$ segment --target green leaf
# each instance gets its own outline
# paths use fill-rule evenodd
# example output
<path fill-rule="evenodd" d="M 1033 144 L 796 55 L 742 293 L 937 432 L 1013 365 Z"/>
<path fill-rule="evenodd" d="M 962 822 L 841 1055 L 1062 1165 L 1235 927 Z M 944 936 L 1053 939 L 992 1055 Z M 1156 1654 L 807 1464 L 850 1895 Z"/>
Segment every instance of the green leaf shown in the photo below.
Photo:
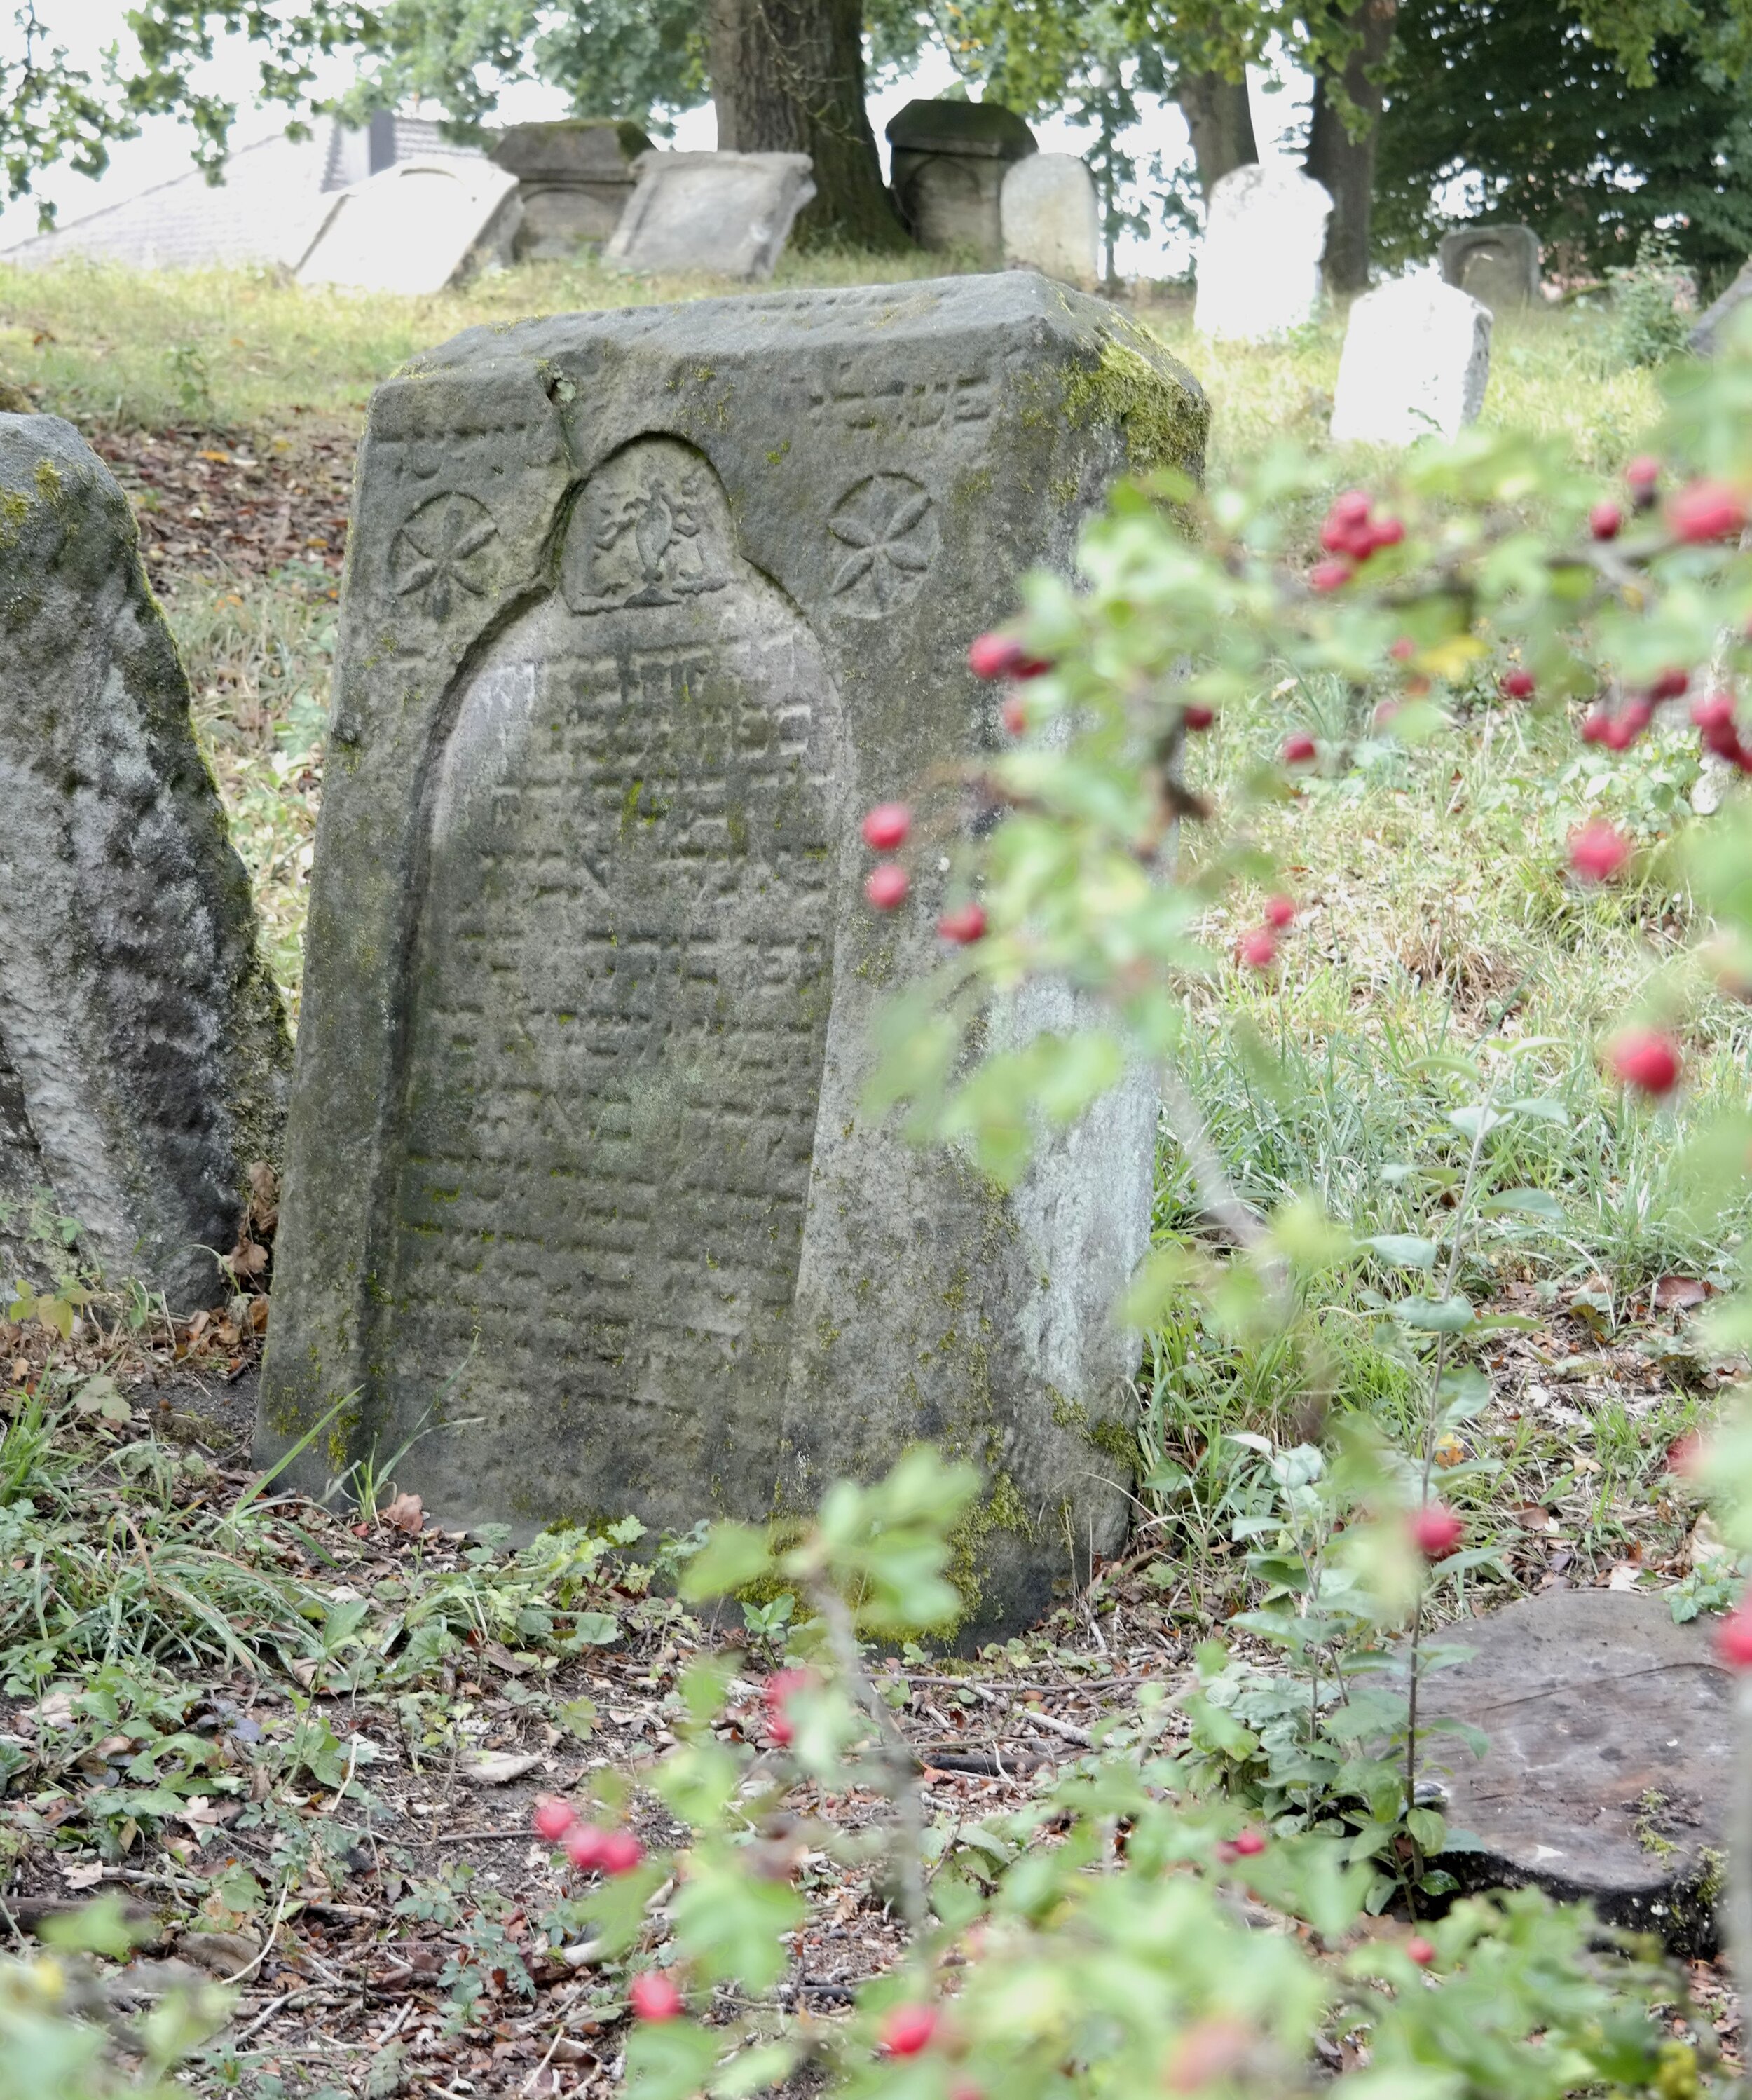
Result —
<path fill-rule="evenodd" d="M 1361 1243 L 1377 1254 L 1389 1266 L 1428 1272 L 1433 1270 L 1439 1251 L 1437 1242 L 1416 1235 L 1384 1234 L 1370 1237 Z"/>
<path fill-rule="evenodd" d="M 1476 1321 L 1472 1305 L 1463 1294 L 1442 1300 L 1417 1298 L 1398 1301 L 1390 1308 L 1394 1317 L 1406 1326 L 1420 1331 L 1442 1334 L 1458 1334 L 1471 1329 Z"/>
<path fill-rule="evenodd" d="M 727 2037 L 688 2020 L 676 2019 L 665 2022 L 638 2023 L 628 2038 L 626 2053 L 626 2100 L 690 2100 L 703 2089 Z"/>
<path fill-rule="evenodd" d="M 737 1590 L 770 1571 L 773 1558 L 768 1533 L 763 1529 L 742 1524 L 725 1522 L 713 1525 L 704 1546 L 689 1560 L 681 1575 L 680 1586 L 684 1599 L 699 1601 Z"/>
<path fill-rule="evenodd" d="M 595 1611 L 577 1613 L 574 1624 L 574 1639 L 579 1645 L 594 1646 L 606 1645 L 619 1639 L 623 1630 L 612 1614 Z"/>
<path fill-rule="evenodd" d="M 703 1840 L 689 1856 L 687 1877 L 671 1904 L 675 1930 L 687 1954 L 692 1971 L 706 1983 L 738 1982 L 749 1989 L 764 1989 L 785 1972 L 790 1956 L 783 1939 L 802 1923 L 806 1913 L 802 1899 L 786 1879 L 768 1879 L 751 1873 L 746 1853 L 720 1838 Z"/>
<path fill-rule="evenodd" d="M 120 1894 L 108 1893 L 75 1911 L 44 1918 L 37 1928 L 38 1936 L 47 1944 L 68 1951 L 91 1952 L 121 1961 L 139 1944 L 156 1936 L 156 1927 L 150 1921 L 131 1923 L 126 1917 Z"/>
<path fill-rule="evenodd" d="M 1562 1225 L 1565 1221 L 1565 1213 L 1558 1200 L 1547 1191 L 1516 1187 L 1487 1198 L 1479 1206 L 1483 1215 L 1524 1215 Z"/>

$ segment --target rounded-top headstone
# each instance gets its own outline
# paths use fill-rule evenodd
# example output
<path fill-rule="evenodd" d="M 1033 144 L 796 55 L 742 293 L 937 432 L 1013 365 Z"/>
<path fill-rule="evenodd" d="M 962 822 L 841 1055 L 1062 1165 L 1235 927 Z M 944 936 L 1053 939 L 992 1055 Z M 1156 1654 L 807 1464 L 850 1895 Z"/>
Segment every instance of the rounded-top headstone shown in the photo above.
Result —
<path fill-rule="evenodd" d="M 1000 213 L 1006 267 L 1035 268 L 1047 276 L 1090 291 L 1094 287 L 1100 267 L 1100 219 L 1095 184 L 1086 164 L 1078 156 L 1060 153 L 1033 153 L 1010 165 L 1005 172 L 1000 194 Z"/>
<path fill-rule="evenodd" d="M 1194 325 L 1200 333 L 1213 338 L 1262 342 L 1291 332 L 1314 318 L 1321 297 L 1321 261 L 1332 201 L 1327 190 L 1286 161 L 1251 163 L 1232 170 L 1213 185 L 1207 206 L 1207 227 L 1200 253 Z"/>
<path fill-rule="evenodd" d="M 959 252 L 988 270 L 1001 267 L 1004 258 L 1000 196 L 1006 167 L 1037 152 L 1037 143 L 1025 121 L 997 102 L 920 100 L 909 103 L 890 121 L 886 130 L 891 147 L 891 181 L 897 209 L 922 245 L 937 251 Z"/>
<path fill-rule="evenodd" d="M 1539 298 L 1540 244 L 1534 229 L 1519 223 L 1468 226 L 1455 229 L 1443 237 L 1439 248 L 1439 271 L 1446 282 L 1474 296 L 1496 312 L 1534 304 Z"/>
<path fill-rule="evenodd" d="M 1427 273 L 1386 284 L 1355 300 L 1350 311 L 1336 381 L 1331 428 L 1332 441 L 1407 445 L 1430 434 L 1451 437 L 1481 412 L 1489 373 L 1492 315 L 1483 303 Z"/>

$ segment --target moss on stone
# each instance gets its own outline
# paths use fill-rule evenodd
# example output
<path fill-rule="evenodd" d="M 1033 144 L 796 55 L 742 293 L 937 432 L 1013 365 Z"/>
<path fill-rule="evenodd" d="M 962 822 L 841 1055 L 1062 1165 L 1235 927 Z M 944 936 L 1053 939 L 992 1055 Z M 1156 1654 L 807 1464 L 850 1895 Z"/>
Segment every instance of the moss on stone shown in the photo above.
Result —
<path fill-rule="evenodd" d="M 51 461 L 42 460 L 37 463 L 34 473 L 34 478 L 40 498 L 45 502 L 54 503 L 59 501 L 63 492 L 64 485 L 61 475 Z"/>
<path fill-rule="evenodd" d="M 1029 1541 L 1037 1531 L 1012 1479 L 1006 1471 L 994 1472 L 985 1493 L 950 1533 L 948 1578 L 962 1599 L 962 1612 L 952 1626 L 931 1630 L 945 1637 L 978 1613 L 984 1588 L 987 1546 L 994 1531 L 1006 1531 Z"/>
<path fill-rule="evenodd" d="M 1064 377 L 1064 413 L 1074 425 L 1107 421 L 1122 431 L 1131 470 L 1142 473 L 1169 465 L 1195 474 L 1201 467 L 1209 412 L 1201 394 L 1190 385 L 1177 385 L 1138 350 L 1110 338 L 1103 342 L 1095 366 L 1073 366 Z"/>

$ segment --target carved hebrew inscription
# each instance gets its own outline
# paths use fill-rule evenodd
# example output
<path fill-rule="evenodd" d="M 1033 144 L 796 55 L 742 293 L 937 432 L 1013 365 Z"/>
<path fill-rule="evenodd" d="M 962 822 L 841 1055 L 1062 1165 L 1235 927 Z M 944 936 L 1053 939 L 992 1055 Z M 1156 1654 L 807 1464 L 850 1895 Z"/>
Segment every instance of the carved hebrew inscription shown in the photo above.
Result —
<path fill-rule="evenodd" d="M 559 592 L 507 630 L 463 694 L 431 793 L 429 856 L 411 988 L 388 1373 L 410 1418 L 468 1365 L 468 1413 L 531 1406 L 588 1464 L 595 1500 L 730 1462 L 770 1473 L 777 1449 L 786 1339 L 812 1157 L 831 968 L 836 697 L 820 647 L 789 601 L 738 555 L 723 490 L 706 461 L 674 439 L 645 439 L 614 457 L 580 491 L 563 546 Z"/>

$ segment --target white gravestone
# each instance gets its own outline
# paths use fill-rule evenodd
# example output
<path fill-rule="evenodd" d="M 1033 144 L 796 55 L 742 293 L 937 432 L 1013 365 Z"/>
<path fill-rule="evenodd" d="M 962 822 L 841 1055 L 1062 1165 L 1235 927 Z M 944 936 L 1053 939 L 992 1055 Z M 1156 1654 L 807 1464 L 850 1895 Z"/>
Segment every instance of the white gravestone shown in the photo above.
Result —
<path fill-rule="evenodd" d="M 343 285 L 411 297 L 437 293 L 483 268 L 508 263 L 522 214 L 517 177 L 487 161 L 441 160 L 435 157 L 400 161 L 337 193 L 295 273 L 301 284 Z"/>
<path fill-rule="evenodd" d="M 652 150 L 634 161 L 637 185 L 605 249 L 604 260 L 633 270 L 660 272 L 702 271 L 746 280 L 770 277 L 798 214 L 816 193 L 810 157 L 805 154 L 720 152 L 666 152 Z"/>
<path fill-rule="evenodd" d="M 1480 414 L 1489 374 L 1492 314 L 1485 304 L 1431 275 L 1392 281 L 1357 299 L 1351 308 L 1336 382 L 1330 435 L 1334 442 L 1406 445 L 1433 433 L 1451 438 Z"/>
<path fill-rule="evenodd" d="M 1034 268 L 1048 277 L 1092 290 L 1099 274 L 1100 238 L 1099 212 L 1094 180 L 1082 158 L 1068 153 L 1037 153 L 1011 163 L 1004 174 L 999 198 L 1004 262 L 1006 267 Z"/>
<path fill-rule="evenodd" d="M 1321 261 L 1332 200 L 1325 188 L 1286 161 L 1249 164 L 1234 170 L 1213 184 L 1208 203 L 1206 231 L 1200 256 L 1194 325 L 1204 336 L 1261 342 L 1292 331 L 1313 319 L 1321 295 Z"/>

